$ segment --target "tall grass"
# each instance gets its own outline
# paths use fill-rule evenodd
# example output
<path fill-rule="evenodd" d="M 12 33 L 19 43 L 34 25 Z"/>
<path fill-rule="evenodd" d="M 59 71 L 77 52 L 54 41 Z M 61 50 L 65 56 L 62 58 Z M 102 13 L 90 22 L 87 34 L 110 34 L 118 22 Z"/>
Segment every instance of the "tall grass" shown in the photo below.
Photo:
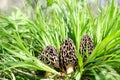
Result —
<path fill-rule="evenodd" d="M 66 38 L 70 38 L 74 41 L 76 48 L 76 52 L 78 59 L 79 67 L 80 68 L 76 71 L 74 76 L 76 80 L 82 79 L 101 80 L 101 79 L 106 80 L 118 80 L 120 75 L 119 66 L 120 68 L 120 45 L 119 47 L 120 41 L 120 35 L 119 37 L 120 31 L 120 10 L 118 6 L 114 7 L 114 0 L 103 9 L 100 10 L 99 14 L 95 17 L 92 16 L 91 11 L 89 7 L 86 2 L 81 2 L 77 0 L 69 0 L 59 1 L 55 0 L 55 1 L 51 0 L 52 2 L 51 4 L 49 1 L 48 5 L 50 9 L 48 13 L 44 11 L 45 10 L 41 8 L 39 4 L 36 4 L 36 8 L 35 9 L 30 6 L 29 10 L 31 14 L 31 16 L 26 15 L 23 11 L 19 9 L 18 8 L 16 12 L 13 12 L 11 16 L 0 16 L 0 66 L 1 78 L 8 79 L 16 80 L 17 79 L 39 79 L 43 76 L 37 75 L 34 71 L 40 70 L 49 72 L 53 73 L 53 77 L 55 75 L 60 75 L 60 72 L 57 71 L 45 64 L 38 60 L 37 57 L 47 45 L 51 45 L 55 46 L 60 52 L 60 45 L 62 41 Z M 84 34 L 88 34 L 92 37 L 94 44 L 95 48 L 91 55 L 89 57 L 88 56 L 86 61 L 83 61 L 84 58 L 80 52 L 80 41 L 82 37 Z M 67 76 L 66 79 L 68 79 Z"/>

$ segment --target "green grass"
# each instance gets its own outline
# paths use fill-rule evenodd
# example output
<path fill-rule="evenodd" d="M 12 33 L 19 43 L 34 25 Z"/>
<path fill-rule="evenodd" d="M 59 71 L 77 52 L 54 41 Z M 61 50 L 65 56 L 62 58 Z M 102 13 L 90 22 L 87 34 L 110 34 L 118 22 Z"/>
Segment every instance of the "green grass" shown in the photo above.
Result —
<path fill-rule="evenodd" d="M 70 38 L 74 41 L 76 48 L 76 52 L 78 59 L 79 67 L 80 68 L 76 71 L 74 76 L 76 80 L 87 78 L 91 80 L 119 80 L 120 76 L 120 69 L 119 71 L 120 65 L 120 31 L 120 7 L 118 6 L 114 6 L 114 0 L 103 9 L 99 9 L 101 10 L 97 16 L 93 16 L 89 7 L 86 2 L 81 2 L 77 0 L 63 0 L 65 1 L 50 0 L 53 2 L 47 2 L 48 6 L 51 10 L 47 12 L 43 9 L 37 3 L 35 9 L 30 6 L 28 7 L 28 11 L 30 11 L 30 15 L 27 15 L 26 13 L 19 9 L 17 9 L 17 11 L 12 13 L 12 15 L 8 16 L 0 16 L 0 72 L 2 73 L 1 78 L 2 79 L 20 80 L 33 79 L 31 80 L 44 78 L 43 76 L 35 74 L 35 71 L 39 70 L 53 73 L 53 77 L 57 75 L 60 75 L 60 72 L 59 72 L 38 60 L 37 57 L 47 45 L 51 45 L 55 46 L 60 52 L 60 45 L 62 41 L 66 38 Z M 79 50 L 80 41 L 82 37 L 84 34 L 88 34 L 92 37 L 94 44 L 95 48 L 91 55 L 87 57 L 87 61 L 83 62 L 83 58 L 84 58 L 81 54 Z M 69 75 L 65 78 L 69 80 Z"/>

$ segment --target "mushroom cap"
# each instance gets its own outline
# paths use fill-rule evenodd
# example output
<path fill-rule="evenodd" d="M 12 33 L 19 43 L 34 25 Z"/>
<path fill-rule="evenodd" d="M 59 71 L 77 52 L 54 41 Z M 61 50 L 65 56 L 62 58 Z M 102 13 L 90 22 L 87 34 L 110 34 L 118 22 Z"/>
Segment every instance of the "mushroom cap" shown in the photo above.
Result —
<path fill-rule="evenodd" d="M 64 40 L 60 48 L 60 54 L 59 58 L 60 62 L 59 65 L 60 63 L 60 69 L 61 67 L 62 71 L 67 72 L 67 70 L 69 67 L 69 66 L 74 68 L 75 69 L 76 64 L 77 66 L 77 62 L 76 51 L 75 46 L 72 40 L 73 39 L 68 38 Z"/>
<path fill-rule="evenodd" d="M 59 59 L 57 49 L 54 48 L 56 47 L 51 46 L 47 46 L 43 51 L 41 55 L 38 56 L 38 59 L 52 67 L 54 67 L 58 68 L 59 66 Z"/>
<path fill-rule="evenodd" d="M 86 36 L 85 34 L 81 40 L 80 44 L 81 52 L 83 55 L 86 51 L 86 47 L 88 49 L 88 53 L 91 54 L 94 48 L 94 45 L 92 40 L 90 36 L 91 35 L 86 34 Z"/>

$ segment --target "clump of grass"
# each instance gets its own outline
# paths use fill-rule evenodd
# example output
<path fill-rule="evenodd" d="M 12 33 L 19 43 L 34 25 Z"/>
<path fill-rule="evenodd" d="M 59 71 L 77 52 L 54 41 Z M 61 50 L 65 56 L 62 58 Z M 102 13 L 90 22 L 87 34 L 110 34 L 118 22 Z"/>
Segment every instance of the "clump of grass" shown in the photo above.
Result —
<path fill-rule="evenodd" d="M 49 72 L 53 73 L 52 78 L 57 75 L 60 75 L 60 72 L 59 72 L 45 64 L 39 60 L 38 61 L 37 57 L 47 45 L 51 45 L 56 47 L 59 53 L 60 49 L 60 45 L 62 41 L 66 38 L 70 38 L 74 41 L 76 49 L 76 56 L 77 54 L 79 68 L 73 73 L 75 73 L 74 77 L 76 80 L 83 79 L 91 79 L 91 80 L 95 79 L 100 80 L 98 79 L 108 80 L 110 79 L 115 80 L 119 79 L 120 73 L 119 69 L 120 65 L 120 51 L 119 47 L 120 41 L 120 35 L 119 37 L 120 31 L 120 10 L 118 6 L 114 7 L 114 0 L 112 0 L 112 3 L 107 5 L 105 9 L 101 9 L 99 13 L 96 17 L 93 17 L 89 8 L 86 3 L 78 1 L 79 0 L 70 0 L 58 1 L 54 0 L 50 5 L 51 11 L 48 13 L 44 13 L 44 11 L 38 4 L 35 9 L 32 9 L 32 7 L 29 9 L 32 15 L 30 17 L 25 14 L 25 13 L 18 9 L 17 8 L 17 12 L 13 12 L 11 16 L 6 17 L 4 16 L 0 16 L 0 69 L 0 73 L 2 73 L 2 78 L 15 80 L 16 79 L 39 79 L 43 77 L 41 76 L 36 74 L 35 71 L 40 70 Z M 80 41 L 83 36 L 83 35 L 88 34 L 92 37 L 94 45 L 94 49 L 92 53 L 88 56 L 86 60 L 84 62 L 84 58 L 81 53 L 80 48 Z M 69 75 L 68 75 L 64 78 L 69 79 Z"/>

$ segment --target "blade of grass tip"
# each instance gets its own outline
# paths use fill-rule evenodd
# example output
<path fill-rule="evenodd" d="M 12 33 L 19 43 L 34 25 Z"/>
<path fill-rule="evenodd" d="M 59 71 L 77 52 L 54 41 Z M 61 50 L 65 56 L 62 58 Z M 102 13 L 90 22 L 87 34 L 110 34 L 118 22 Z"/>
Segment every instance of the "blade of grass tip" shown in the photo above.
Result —
<path fill-rule="evenodd" d="M 12 22 L 7 18 L 3 16 L 0 16 L 0 20 L 1 18 L 2 20 L 7 22 L 10 23 Z"/>
<path fill-rule="evenodd" d="M 13 22 L 7 18 L 3 16 L 0 16 L 0 17 L 3 21 L 3 23 L 6 23 L 11 24 L 11 28 L 12 26 L 15 30 L 16 28 Z"/>
<path fill-rule="evenodd" d="M 1 27 L 0 29 L 1 33 L 0 35 L 10 37 L 14 37 L 10 34 L 8 34 L 8 31 Z"/>
<path fill-rule="evenodd" d="M 38 27 L 43 30 L 45 30 L 46 29 L 45 24 L 45 19 L 43 18 L 41 6 L 40 8 L 39 4 L 37 4 L 36 13 L 37 15 L 35 19 L 36 19 L 37 22 L 38 20 L 38 25 L 39 23 Z"/>
<path fill-rule="evenodd" d="M 30 21 L 28 21 L 31 27 L 32 34 L 31 35 L 32 37 L 38 41 L 39 41 L 42 46 L 45 46 L 45 44 L 43 40 L 43 37 L 42 36 L 36 37 L 38 31 L 39 35 L 43 35 L 44 34 L 40 31 L 39 30 L 39 29 L 36 24 Z M 36 32 L 36 30 L 37 30 L 37 31 Z M 45 33 L 45 35 L 46 35 L 46 34 Z M 41 40 L 41 38 L 42 38 L 42 39 Z"/>
<path fill-rule="evenodd" d="M 71 13 L 73 13 L 71 7 L 69 3 L 69 1 L 65 0 L 65 2 L 64 0 L 65 4 L 70 12 Z"/>
<path fill-rule="evenodd" d="M 21 54 L 10 49 L 5 46 L 7 45 L 2 44 L 2 47 L 9 51 L 10 53 L 21 59 L 25 60 L 27 58 L 24 54 L 24 56 Z M 18 48 L 12 45 L 9 46 L 16 48 L 14 49 L 16 49 Z"/>
<path fill-rule="evenodd" d="M 72 9 L 70 2 L 65 0 L 65 4 L 68 9 L 70 13 L 70 17 L 69 15 L 70 19 L 70 25 L 71 23 L 70 28 L 74 27 L 73 28 L 73 34 L 72 39 L 73 37 L 74 41 L 76 41 L 76 36 L 77 32 L 76 34 L 77 30 L 76 25 L 77 27 L 76 21 L 75 23 L 76 19 L 75 21 L 76 18 L 76 17 L 73 12 L 75 12 L 73 10 L 75 9 Z M 73 5 L 72 5 L 73 7 L 75 6 Z M 77 42 L 75 42 L 75 43 L 76 43 Z"/>
<path fill-rule="evenodd" d="M 112 0 L 111 7 L 111 8 L 110 12 L 111 10 L 110 14 L 111 19 L 113 17 L 114 9 L 114 0 Z"/>
<path fill-rule="evenodd" d="M 22 40 L 21 39 L 19 35 L 19 33 L 14 33 L 14 37 L 18 43 L 21 48 L 22 50 L 23 48 L 23 52 L 24 50 L 27 55 L 31 55 L 27 49 L 25 47 Z"/>
<path fill-rule="evenodd" d="M 89 9 L 87 4 L 86 3 L 85 7 L 90 18 L 92 23 L 92 26 L 94 26 L 94 18 L 92 16 L 90 9 Z"/>

